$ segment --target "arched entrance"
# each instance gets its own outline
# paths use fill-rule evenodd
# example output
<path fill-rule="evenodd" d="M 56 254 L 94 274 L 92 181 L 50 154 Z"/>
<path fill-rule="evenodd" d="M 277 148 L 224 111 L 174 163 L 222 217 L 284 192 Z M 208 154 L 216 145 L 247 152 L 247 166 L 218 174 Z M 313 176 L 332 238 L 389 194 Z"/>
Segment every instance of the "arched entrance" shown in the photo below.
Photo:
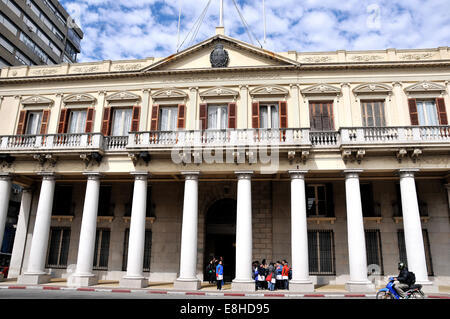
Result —
<path fill-rule="evenodd" d="M 218 259 L 223 256 L 224 276 L 224 282 L 231 282 L 235 275 L 235 262 L 236 246 L 235 242 L 236 238 L 236 212 L 237 204 L 235 199 L 222 199 L 215 202 L 208 210 L 206 215 L 205 224 L 206 228 L 204 262 L 205 267 L 214 256 Z M 205 272 L 204 275 L 205 281 L 207 281 L 207 276 Z"/>

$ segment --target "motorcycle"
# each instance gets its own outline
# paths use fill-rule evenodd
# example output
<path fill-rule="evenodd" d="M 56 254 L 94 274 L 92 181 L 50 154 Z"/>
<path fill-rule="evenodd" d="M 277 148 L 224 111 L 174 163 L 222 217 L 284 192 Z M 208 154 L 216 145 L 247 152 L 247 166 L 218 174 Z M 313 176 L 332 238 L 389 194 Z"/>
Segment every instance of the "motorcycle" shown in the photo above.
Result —
<path fill-rule="evenodd" d="M 376 295 L 376 299 L 402 299 L 398 294 L 394 287 L 393 286 L 395 281 L 394 277 L 390 277 L 388 283 L 385 288 L 380 289 L 377 293 Z M 406 295 L 404 299 L 424 299 L 425 296 L 423 292 L 421 291 L 422 285 L 418 284 L 413 284 L 415 285 L 410 286 L 406 292 L 405 291 Z"/>

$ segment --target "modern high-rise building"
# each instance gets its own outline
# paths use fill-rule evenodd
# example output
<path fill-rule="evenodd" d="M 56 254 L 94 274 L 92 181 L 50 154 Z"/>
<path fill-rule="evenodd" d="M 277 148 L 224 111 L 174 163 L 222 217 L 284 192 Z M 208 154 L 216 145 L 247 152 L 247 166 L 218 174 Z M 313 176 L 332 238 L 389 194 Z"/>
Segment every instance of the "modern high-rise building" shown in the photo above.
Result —
<path fill-rule="evenodd" d="M 64 63 L 73 63 L 77 61 L 77 54 L 80 53 L 80 42 L 83 37 L 83 33 L 59 2 L 56 0 L 22 0 L 18 1 L 8 0 L 0 0 L 0 67 L 6 66 L 29 65 L 41 65 L 45 64 L 50 65 Z"/>

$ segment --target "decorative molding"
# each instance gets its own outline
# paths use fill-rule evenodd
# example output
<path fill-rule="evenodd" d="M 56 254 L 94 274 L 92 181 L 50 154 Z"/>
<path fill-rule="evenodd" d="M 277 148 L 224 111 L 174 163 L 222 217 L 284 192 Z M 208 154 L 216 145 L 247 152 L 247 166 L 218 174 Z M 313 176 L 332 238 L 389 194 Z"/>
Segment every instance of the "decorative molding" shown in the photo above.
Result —
<path fill-rule="evenodd" d="M 399 59 L 402 60 L 411 61 L 428 60 L 433 59 L 434 55 L 431 53 L 419 53 L 415 54 L 407 54 L 399 55 Z"/>
<path fill-rule="evenodd" d="M 68 96 L 63 99 L 63 103 L 65 104 L 76 103 L 88 103 L 93 104 L 96 102 L 96 98 L 89 94 L 86 94 L 82 93 L 80 94 L 73 94 Z"/>
<path fill-rule="evenodd" d="M 37 105 L 45 105 L 52 106 L 54 103 L 54 101 L 48 98 L 41 96 L 35 95 L 23 100 L 21 103 L 25 106 L 30 105 L 30 106 Z"/>
<path fill-rule="evenodd" d="M 154 100 L 161 99 L 187 99 L 188 95 L 183 91 L 178 89 L 174 89 L 168 88 L 170 89 L 164 89 L 156 91 L 152 96 L 153 101 Z"/>
<path fill-rule="evenodd" d="M 235 99 L 239 96 L 239 92 L 223 87 L 214 87 L 216 88 L 209 89 L 205 91 L 204 91 L 199 94 L 202 100 L 207 99 L 205 98 L 220 97 L 232 97 Z"/>
<path fill-rule="evenodd" d="M 289 90 L 279 86 L 260 86 L 253 89 L 249 92 L 250 96 L 255 97 L 255 96 L 270 95 L 274 96 L 275 95 L 280 96 L 280 95 L 285 97 L 289 94 Z"/>
<path fill-rule="evenodd" d="M 108 102 L 133 101 L 137 101 L 141 100 L 141 97 L 139 95 L 129 92 L 125 91 L 121 91 L 110 95 L 106 97 L 106 101 Z"/>
<path fill-rule="evenodd" d="M 341 89 L 337 87 L 326 84 L 318 84 L 309 87 L 300 91 L 303 96 L 310 95 L 318 95 L 316 94 L 323 95 L 337 95 L 337 96 L 341 95 Z"/>
<path fill-rule="evenodd" d="M 355 56 L 350 56 L 349 59 L 350 60 L 354 62 L 371 62 L 380 61 L 385 59 L 385 56 L 375 55 L 353 55 Z"/>
<path fill-rule="evenodd" d="M 311 56 L 307 57 L 304 57 L 300 58 L 300 62 L 305 63 L 325 63 L 330 62 L 334 59 L 332 57 L 328 56 Z"/>
<path fill-rule="evenodd" d="M 367 83 L 359 85 L 353 89 L 353 94 L 354 92 L 355 96 L 365 94 L 379 93 L 392 94 L 392 92 L 393 88 L 390 86 L 385 84 L 377 83 Z"/>
<path fill-rule="evenodd" d="M 405 92 L 409 93 L 426 92 L 439 92 L 442 94 L 444 94 L 446 90 L 446 87 L 442 85 L 435 83 L 427 81 L 424 81 L 420 82 L 405 88 Z"/>

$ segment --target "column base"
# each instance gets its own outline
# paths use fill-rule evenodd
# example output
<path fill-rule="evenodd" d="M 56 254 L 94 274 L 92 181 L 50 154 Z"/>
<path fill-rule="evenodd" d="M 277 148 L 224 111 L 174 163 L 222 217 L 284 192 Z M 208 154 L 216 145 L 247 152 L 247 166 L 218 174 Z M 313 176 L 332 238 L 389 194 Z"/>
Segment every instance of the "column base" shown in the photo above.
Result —
<path fill-rule="evenodd" d="M 147 288 L 148 286 L 148 279 L 147 279 L 143 277 L 139 277 L 135 278 L 131 277 L 123 277 L 119 282 L 119 286 L 125 288 L 137 288 L 135 289 L 143 288 Z"/>
<path fill-rule="evenodd" d="M 289 283 L 289 291 L 296 292 L 313 292 L 315 291 L 315 287 L 312 281 L 298 281 L 290 280 Z"/>
<path fill-rule="evenodd" d="M 230 288 L 234 291 L 255 292 L 254 291 L 256 290 L 255 285 L 255 281 L 232 281 L 232 288 Z"/>
<path fill-rule="evenodd" d="M 0 274 L 0 282 L 6 281 L 5 280 L 4 275 L 2 274 Z"/>
<path fill-rule="evenodd" d="M 95 274 L 89 275 L 80 275 L 74 274 L 68 278 L 67 285 L 70 287 L 86 287 L 96 285 L 98 282 L 98 278 Z"/>
<path fill-rule="evenodd" d="M 182 279 L 177 279 L 174 283 L 174 287 L 175 289 L 184 290 L 199 290 L 201 287 L 201 281 L 197 279 L 186 280 Z"/>
<path fill-rule="evenodd" d="M 37 285 L 46 283 L 50 282 L 51 276 L 52 275 L 44 274 L 26 274 L 26 273 L 18 277 L 18 279 L 17 283 L 22 284 L 29 285 L 27 284 L 33 285 Z"/>
<path fill-rule="evenodd" d="M 418 284 L 422 285 L 422 292 L 427 293 L 439 293 L 439 287 L 434 282 L 430 281 L 420 282 L 421 281 L 415 283 Z"/>
<path fill-rule="evenodd" d="M 345 289 L 350 292 L 373 292 L 376 290 L 375 286 L 372 282 L 368 281 L 366 282 L 347 282 L 345 285 Z"/>

